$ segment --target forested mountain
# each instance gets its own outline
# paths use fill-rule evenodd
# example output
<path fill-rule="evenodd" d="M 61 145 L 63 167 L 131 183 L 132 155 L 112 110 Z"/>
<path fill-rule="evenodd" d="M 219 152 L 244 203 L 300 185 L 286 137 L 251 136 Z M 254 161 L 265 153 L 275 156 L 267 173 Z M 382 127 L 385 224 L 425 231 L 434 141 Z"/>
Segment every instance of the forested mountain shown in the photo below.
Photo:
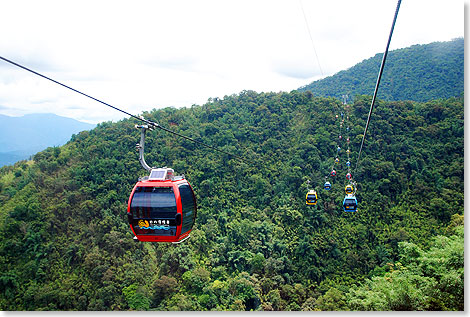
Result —
<path fill-rule="evenodd" d="M 14 163 L 20 160 L 30 158 L 28 157 L 51 146 L 57 146 L 65 144 L 73 134 L 85 130 L 92 129 L 95 125 L 82 122 L 69 118 L 63 117 L 48 113 L 42 114 L 29 114 L 19 117 L 13 117 L 0 115 L 0 166 Z"/>
<path fill-rule="evenodd" d="M 146 160 L 150 165 L 172 167 L 177 174 L 184 174 L 194 188 L 198 202 L 198 216 L 190 239 L 180 244 L 135 243 L 126 216 L 127 199 L 138 177 L 146 175 L 139 163 L 135 145 L 139 138 L 134 119 L 101 123 L 94 130 L 78 133 L 65 146 L 49 148 L 35 155 L 34 160 L 0 168 L 0 309 L 8 310 L 464 310 L 464 246 L 463 229 L 464 195 L 464 114 L 463 97 L 422 102 L 378 100 L 359 166 L 353 175 L 358 184 L 358 212 L 345 214 L 342 209 L 346 171 L 344 151 L 340 155 L 337 177 L 330 192 L 321 190 L 324 179 L 333 163 L 338 139 L 338 121 L 335 117 L 344 107 L 338 99 L 315 97 L 310 92 L 262 93 L 244 91 L 238 94 L 212 100 L 201 106 L 179 109 L 167 108 L 142 114 L 147 118 L 173 130 L 244 157 L 244 162 L 160 131 L 149 132 L 146 144 Z M 369 96 L 360 96 L 350 105 L 351 159 L 354 166 L 371 100 Z M 305 205 L 306 180 L 310 180 L 319 192 L 319 203 L 313 207 Z"/>
<path fill-rule="evenodd" d="M 464 39 L 460 38 L 447 42 L 436 42 L 424 45 L 415 45 L 406 48 L 389 51 L 378 94 L 378 98 L 386 100 L 411 100 L 423 102 L 443 98 L 457 97 L 464 93 Z M 301 91 L 310 91 L 316 96 L 326 97 L 331 96 L 341 99 L 345 94 L 353 98 L 357 95 L 373 95 L 379 69 L 382 61 L 383 53 L 380 53 L 346 70 L 341 71 L 332 76 L 314 82 L 298 89 Z"/>

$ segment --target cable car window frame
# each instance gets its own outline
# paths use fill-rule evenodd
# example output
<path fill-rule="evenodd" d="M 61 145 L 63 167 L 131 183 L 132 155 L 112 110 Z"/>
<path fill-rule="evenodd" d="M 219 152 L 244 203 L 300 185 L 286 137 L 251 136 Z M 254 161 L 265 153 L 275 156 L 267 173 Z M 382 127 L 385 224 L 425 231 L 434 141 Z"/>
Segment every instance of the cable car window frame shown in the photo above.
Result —
<path fill-rule="evenodd" d="M 177 202 L 173 187 L 169 186 L 137 186 L 133 194 L 130 205 L 130 211 L 132 218 L 132 226 L 137 235 L 143 235 L 175 236 L 177 232 L 177 224 L 175 220 L 178 213 Z M 165 209 L 162 213 L 161 209 Z M 145 223 L 145 227 L 141 225 Z"/>

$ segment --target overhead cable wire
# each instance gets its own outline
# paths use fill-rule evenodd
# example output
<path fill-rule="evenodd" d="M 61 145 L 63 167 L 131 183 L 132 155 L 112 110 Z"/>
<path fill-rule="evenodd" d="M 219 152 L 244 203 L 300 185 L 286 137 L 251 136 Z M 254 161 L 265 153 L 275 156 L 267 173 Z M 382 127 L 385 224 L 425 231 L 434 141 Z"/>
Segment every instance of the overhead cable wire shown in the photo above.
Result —
<path fill-rule="evenodd" d="M 340 144 L 341 143 L 339 139 L 337 145 L 335 145 L 336 149 L 336 153 L 335 153 L 332 165 L 329 171 L 329 174 L 325 177 L 325 181 L 327 180 L 329 176 L 333 176 L 332 177 L 333 182 L 336 178 L 336 173 L 334 177 L 331 173 L 335 170 L 335 165 L 337 164 L 336 159 L 340 158 L 339 157 L 339 154 L 341 149 Z M 339 126 L 338 136 L 338 140 L 341 135 L 341 128 L 342 124 L 340 120 Z M 339 116 L 336 114 L 334 118 L 335 122 L 335 126 L 336 124 L 336 119 L 339 119 Z"/>
<path fill-rule="evenodd" d="M 35 71 L 22 65 L 1 56 L 0 55 L 0 59 L 11 64 L 34 74 L 66 88 L 100 103 L 127 115 L 131 117 L 146 123 L 151 126 L 160 129 L 169 133 L 185 139 L 203 146 L 211 149 L 228 155 L 236 158 L 247 163 L 250 163 L 243 158 L 239 156 L 220 149 L 213 146 L 192 138 L 166 128 L 155 122 L 153 122 L 142 117 L 137 116 L 109 104 L 103 101 L 82 92 L 69 86 Z"/>
<path fill-rule="evenodd" d="M 365 127 L 363 135 L 357 161 L 356 162 L 356 166 L 355 171 L 357 170 L 361 156 L 362 151 L 366 135 L 370 121 L 371 117 L 380 82 L 388 52 L 393 32 L 397 18 L 401 2 L 401 0 L 398 1 L 394 17 L 389 36 L 384 54 L 382 60 L 374 92 L 367 121 Z"/>
<path fill-rule="evenodd" d="M 317 62 L 322 76 L 324 76 L 320 63 L 314 43 L 313 39 L 308 22 L 305 12 L 303 7 L 302 0 L 299 0 L 301 8 L 306 25 L 311 42 L 316 59 Z"/>

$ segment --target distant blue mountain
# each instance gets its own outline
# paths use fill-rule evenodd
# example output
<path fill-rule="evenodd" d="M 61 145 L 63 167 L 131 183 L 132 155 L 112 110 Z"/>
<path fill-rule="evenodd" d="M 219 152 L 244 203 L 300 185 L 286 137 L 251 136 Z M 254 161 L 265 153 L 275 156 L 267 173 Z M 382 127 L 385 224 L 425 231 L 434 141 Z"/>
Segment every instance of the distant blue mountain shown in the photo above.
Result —
<path fill-rule="evenodd" d="M 51 146 L 57 146 L 65 144 L 70 139 L 72 135 L 84 130 L 89 130 L 95 127 L 95 125 L 78 121 L 74 119 L 59 116 L 52 114 L 30 114 L 20 117 L 12 117 L 4 115 L 0 115 L 0 166 L 13 164 L 19 160 L 28 159 L 30 156 Z"/>

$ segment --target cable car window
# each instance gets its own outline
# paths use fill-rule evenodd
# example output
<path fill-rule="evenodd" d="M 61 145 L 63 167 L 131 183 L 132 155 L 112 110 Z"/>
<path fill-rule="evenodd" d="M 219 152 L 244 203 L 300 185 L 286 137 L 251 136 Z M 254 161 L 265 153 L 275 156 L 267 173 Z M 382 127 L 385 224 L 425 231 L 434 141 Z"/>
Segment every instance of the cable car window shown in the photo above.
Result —
<path fill-rule="evenodd" d="M 172 187 L 137 187 L 134 193 L 131 204 L 131 211 L 134 217 L 141 218 L 150 218 L 163 217 L 174 218 L 177 211 L 176 206 L 176 200 Z"/>
<path fill-rule="evenodd" d="M 137 187 L 132 198 L 130 211 L 133 216 L 133 227 L 136 233 L 145 234 L 176 235 L 176 228 L 175 217 L 177 213 L 176 200 L 172 187 Z"/>
<path fill-rule="evenodd" d="M 196 216 L 196 204 L 194 194 L 192 190 L 188 184 L 181 184 L 179 188 L 181 198 L 183 218 L 182 221 L 182 227 L 181 234 L 185 233 L 190 230 L 193 226 Z"/>
<path fill-rule="evenodd" d="M 311 200 L 316 201 L 315 195 L 308 195 L 307 199 L 310 201 Z"/>

